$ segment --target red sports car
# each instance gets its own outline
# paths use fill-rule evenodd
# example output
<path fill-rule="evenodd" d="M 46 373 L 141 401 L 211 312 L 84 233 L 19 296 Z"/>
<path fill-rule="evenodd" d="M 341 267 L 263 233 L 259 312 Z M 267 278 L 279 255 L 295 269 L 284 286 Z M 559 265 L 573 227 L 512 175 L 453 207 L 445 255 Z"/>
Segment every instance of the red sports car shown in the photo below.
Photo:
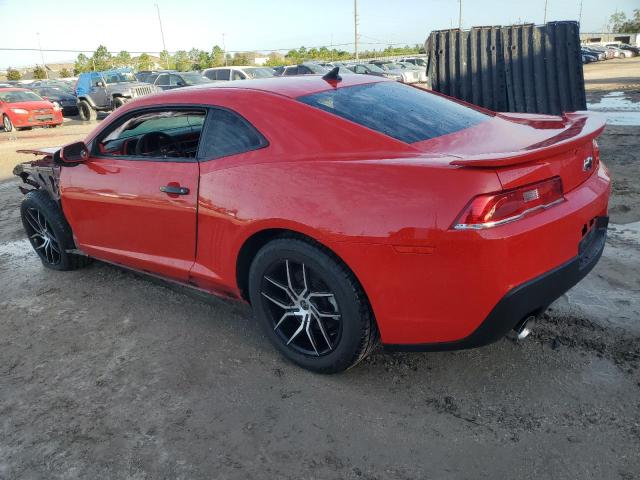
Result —
<path fill-rule="evenodd" d="M 474 347 L 496 341 L 512 330 L 526 332 L 528 322 L 593 269 L 605 246 L 610 180 L 594 139 L 603 129 L 602 121 L 584 112 L 555 116 L 495 113 L 379 77 L 351 75 L 340 78 L 334 70 L 327 75 L 260 79 L 173 90 L 133 101 L 110 115 L 83 141 L 57 149 L 28 151 L 45 157 L 16 167 L 15 171 L 24 181 L 21 213 L 26 233 L 45 266 L 62 271 L 77 268 L 94 258 L 172 280 L 219 295 L 249 301 L 270 340 L 288 359 L 312 371 L 341 372 L 363 359 L 380 340 L 388 348 L 404 350 L 438 350 Z"/>
<path fill-rule="evenodd" d="M 36 126 L 57 126 L 63 124 L 62 108 L 43 98 L 30 90 L 19 88 L 0 88 L 0 117 L 4 131 L 9 132 L 15 128 L 17 129 L 30 128 Z"/>

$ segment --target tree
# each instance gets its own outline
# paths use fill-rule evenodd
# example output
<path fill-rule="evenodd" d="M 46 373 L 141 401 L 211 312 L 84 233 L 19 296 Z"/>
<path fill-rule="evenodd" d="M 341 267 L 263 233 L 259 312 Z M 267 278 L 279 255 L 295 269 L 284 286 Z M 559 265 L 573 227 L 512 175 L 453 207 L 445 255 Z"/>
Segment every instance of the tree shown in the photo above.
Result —
<path fill-rule="evenodd" d="M 150 56 L 146 53 L 142 53 L 138 58 L 137 66 L 138 70 L 151 70 L 152 68 L 152 62 Z"/>
<path fill-rule="evenodd" d="M 59 73 L 61 78 L 67 78 L 72 76 L 71 72 L 66 68 L 63 68 Z"/>
<path fill-rule="evenodd" d="M 21 73 L 17 70 L 10 67 L 7 70 L 7 80 L 13 81 L 17 81 L 21 79 Z"/>
<path fill-rule="evenodd" d="M 620 28 L 620 33 L 636 33 L 640 32 L 640 9 L 635 9 L 633 12 L 633 17 L 627 21 L 622 24 Z"/>
<path fill-rule="evenodd" d="M 175 65 L 172 58 L 170 54 L 167 50 L 163 50 L 160 54 L 160 59 L 162 67 L 168 69 L 174 69 Z"/>
<path fill-rule="evenodd" d="M 173 57 L 174 68 L 179 71 L 187 71 L 191 69 L 192 63 L 188 53 L 183 50 L 179 50 L 181 51 L 177 51 Z"/>
<path fill-rule="evenodd" d="M 46 79 L 47 75 L 46 71 L 42 66 L 38 65 L 34 68 L 33 73 L 34 80 L 35 79 Z"/>
<path fill-rule="evenodd" d="M 212 66 L 216 67 L 217 66 L 221 66 L 225 64 L 224 52 L 220 46 L 216 45 L 212 48 L 212 49 L 210 62 Z"/>
<path fill-rule="evenodd" d="M 113 62 L 114 66 L 119 67 L 128 67 L 132 66 L 132 61 L 131 56 L 129 52 L 122 50 L 124 51 L 121 51 L 114 57 Z"/>
<path fill-rule="evenodd" d="M 92 70 L 91 62 L 87 56 L 81 53 L 77 57 L 74 66 L 74 74 L 76 75 Z"/>
<path fill-rule="evenodd" d="M 93 68 L 97 71 L 101 71 L 108 70 L 113 67 L 113 58 L 105 46 L 101 45 L 95 50 L 91 59 L 93 64 Z"/>
<path fill-rule="evenodd" d="M 612 32 L 620 32 L 623 25 L 627 20 L 626 14 L 623 12 L 616 12 L 610 16 L 609 25 L 609 30 Z"/>

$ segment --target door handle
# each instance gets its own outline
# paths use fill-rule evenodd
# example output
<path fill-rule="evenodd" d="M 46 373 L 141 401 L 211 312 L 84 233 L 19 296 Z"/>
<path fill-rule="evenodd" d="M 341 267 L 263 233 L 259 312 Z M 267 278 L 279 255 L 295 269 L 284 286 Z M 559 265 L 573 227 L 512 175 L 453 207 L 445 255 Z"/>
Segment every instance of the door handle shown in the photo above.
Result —
<path fill-rule="evenodd" d="M 160 186 L 160 191 L 168 194 L 182 195 L 186 195 L 190 192 L 189 188 L 185 187 L 181 187 L 172 185 L 168 185 L 164 186 Z"/>

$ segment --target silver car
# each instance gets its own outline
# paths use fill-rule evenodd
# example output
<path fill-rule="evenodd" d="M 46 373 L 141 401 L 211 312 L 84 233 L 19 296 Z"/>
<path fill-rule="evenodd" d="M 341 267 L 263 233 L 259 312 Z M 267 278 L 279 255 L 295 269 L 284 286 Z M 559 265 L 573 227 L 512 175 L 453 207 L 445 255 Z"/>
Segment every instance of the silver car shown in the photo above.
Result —
<path fill-rule="evenodd" d="M 415 70 L 411 70 L 393 62 L 387 61 L 373 61 L 372 64 L 376 65 L 382 69 L 386 72 L 399 76 L 402 83 L 418 83 L 420 79 L 419 73 Z"/>

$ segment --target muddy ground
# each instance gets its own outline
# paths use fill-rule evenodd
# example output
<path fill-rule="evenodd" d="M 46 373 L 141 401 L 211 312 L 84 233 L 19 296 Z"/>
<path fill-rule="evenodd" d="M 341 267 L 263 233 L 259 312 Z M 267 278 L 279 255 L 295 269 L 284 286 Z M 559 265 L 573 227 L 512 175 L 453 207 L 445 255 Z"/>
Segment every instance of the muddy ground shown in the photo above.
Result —
<path fill-rule="evenodd" d="M 506 339 L 485 348 L 460 352 L 394 355 L 378 349 L 366 362 L 340 376 L 316 376 L 289 364 L 274 351 L 256 327 L 247 306 L 204 297 L 98 262 L 83 270 L 63 274 L 43 269 L 24 239 L 18 215 L 20 196 L 12 179 L 0 183 L 0 479 L 139 479 L 172 478 L 406 479 L 427 478 L 634 479 L 640 477 L 640 230 L 639 199 L 640 126 L 611 124 L 600 140 L 602 155 L 614 178 L 611 233 L 602 261 L 586 279 L 552 306 L 528 341 L 517 343 Z M 19 132 L 12 141 L 0 132 L 0 173 L 9 171 L 16 158 L 8 153 L 18 148 L 59 144 L 82 135 L 92 126 L 68 124 L 56 131 Z M 599 103 L 606 91 L 589 91 L 590 103 Z M 638 106 L 637 91 L 625 89 L 624 96 Z"/>

